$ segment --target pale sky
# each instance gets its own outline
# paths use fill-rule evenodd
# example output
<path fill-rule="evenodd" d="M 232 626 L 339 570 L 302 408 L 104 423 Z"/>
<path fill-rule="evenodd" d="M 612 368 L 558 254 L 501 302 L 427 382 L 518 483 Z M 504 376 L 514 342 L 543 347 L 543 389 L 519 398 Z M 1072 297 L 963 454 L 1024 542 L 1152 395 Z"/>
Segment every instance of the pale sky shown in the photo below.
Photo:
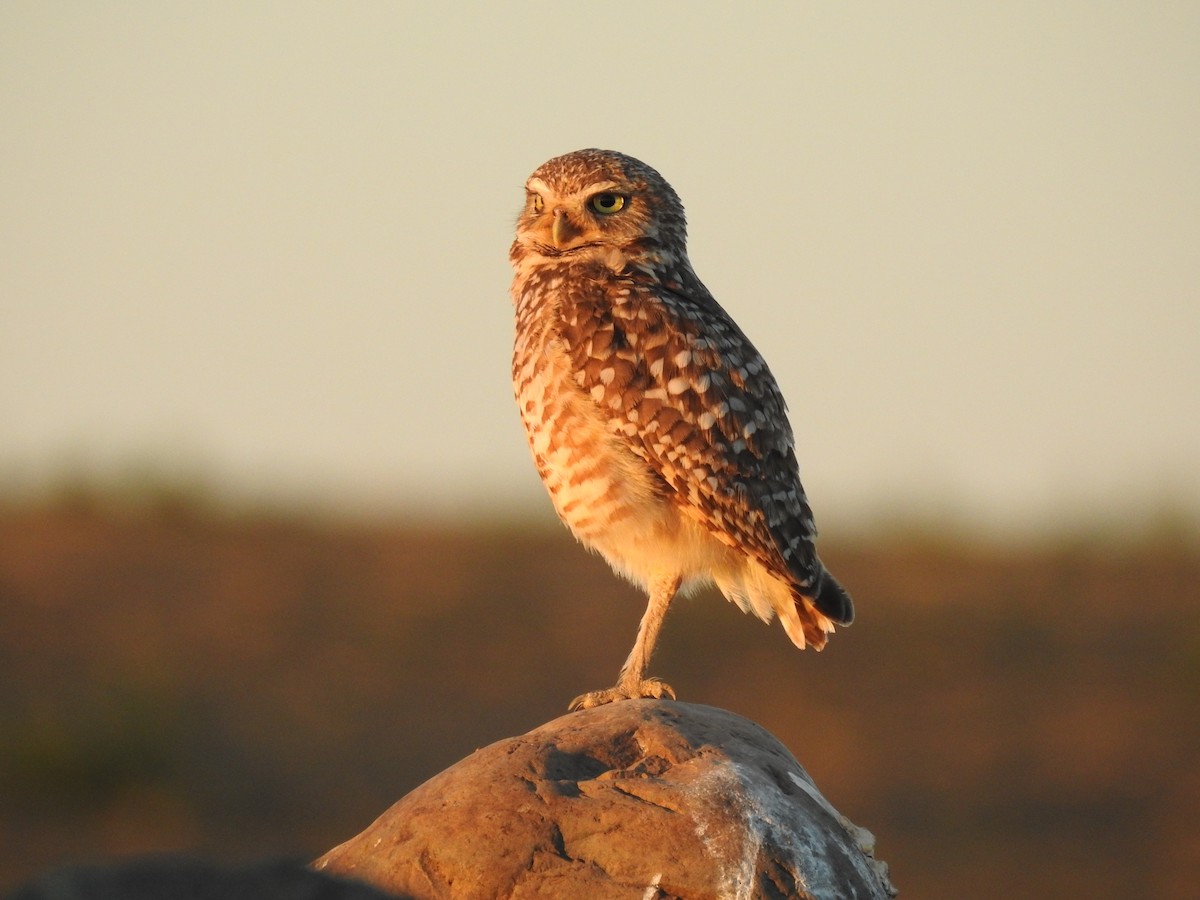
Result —
<path fill-rule="evenodd" d="M 805 482 L 826 533 L 884 516 L 952 519 L 1010 529 L 1095 517 L 1110 522 L 1171 506 L 1200 517 L 1200 3 L 1114 2 L 672 4 L 165 2 L 9 2 L 0 6 L 0 482 L 10 496 L 78 474 L 105 480 L 147 468 L 199 478 L 232 497 L 446 514 L 474 510 L 553 516 L 532 468 L 511 395 L 508 247 L 525 177 L 546 158 L 589 145 L 622 150 L 659 168 L 689 210 L 692 263 L 767 358 L 791 407 Z"/>

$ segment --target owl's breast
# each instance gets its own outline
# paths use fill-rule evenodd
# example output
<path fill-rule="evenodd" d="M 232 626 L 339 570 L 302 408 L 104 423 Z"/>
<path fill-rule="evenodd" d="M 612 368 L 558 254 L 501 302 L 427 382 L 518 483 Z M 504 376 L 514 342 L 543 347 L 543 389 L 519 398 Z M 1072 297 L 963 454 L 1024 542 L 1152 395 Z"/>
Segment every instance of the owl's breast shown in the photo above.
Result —
<path fill-rule="evenodd" d="M 579 387 L 567 349 L 550 324 L 538 321 L 518 330 L 513 361 L 514 391 L 535 464 L 559 515 L 581 541 L 597 547 L 619 530 L 618 526 L 632 519 L 661 517 L 666 485 L 620 436 L 610 433 L 595 402 Z"/>

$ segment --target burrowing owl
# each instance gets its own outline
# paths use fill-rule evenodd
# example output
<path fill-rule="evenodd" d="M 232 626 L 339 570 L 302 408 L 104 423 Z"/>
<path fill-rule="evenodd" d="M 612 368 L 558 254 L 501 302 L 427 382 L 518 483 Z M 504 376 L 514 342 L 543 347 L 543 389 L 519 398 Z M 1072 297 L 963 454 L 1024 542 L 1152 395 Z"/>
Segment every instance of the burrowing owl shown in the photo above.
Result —
<path fill-rule="evenodd" d="M 551 159 L 530 175 L 510 257 L 515 273 L 511 290 L 516 312 L 513 386 L 536 465 L 559 515 L 581 542 L 603 555 L 615 570 L 649 591 L 649 604 L 615 687 L 577 697 L 571 708 L 589 707 L 625 698 L 675 696 L 670 686 L 645 674 L 668 606 L 681 588 L 714 582 L 728 599 L 767 622 L 776 614 L 795 646 L 822 648 L 835 625 L 852 622 L 852 601 L 816 556 L 814 520 L 800 481 L 793 437 L 780 391 L 763 358 L 696 276 L 687 257 L 685 216 L 679 197 L 656 170 L 618 152 L 588 149 Z"/>

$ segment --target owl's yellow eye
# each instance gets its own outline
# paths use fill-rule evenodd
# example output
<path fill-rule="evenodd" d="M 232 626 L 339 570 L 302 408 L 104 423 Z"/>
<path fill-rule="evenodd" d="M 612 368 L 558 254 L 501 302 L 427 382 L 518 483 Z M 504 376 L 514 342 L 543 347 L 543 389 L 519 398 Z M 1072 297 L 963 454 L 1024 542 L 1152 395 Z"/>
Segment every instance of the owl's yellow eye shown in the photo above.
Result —
<path fill-rule="evenodd" d="M 612 215 L 622 210 L 626 202 L 624 197 L 617 194 L 604 192 L 594 195 L 589 202 L 590 207 L 596 212 L 602 215 Z"/>
<path fill-rule="evenodd" d="M 530 197 L 530 203 L 532 210 L 536 213 L 542 212 L 544 205 L 543 199 L 540 194 L 533 193 Z"/>

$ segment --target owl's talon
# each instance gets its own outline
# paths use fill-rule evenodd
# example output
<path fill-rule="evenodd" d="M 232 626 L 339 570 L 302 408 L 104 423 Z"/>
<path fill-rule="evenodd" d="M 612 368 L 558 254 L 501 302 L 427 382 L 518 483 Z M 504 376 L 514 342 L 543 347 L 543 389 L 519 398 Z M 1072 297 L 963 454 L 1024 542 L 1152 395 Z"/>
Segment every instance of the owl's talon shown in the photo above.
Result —
<path fill-rule="evenodd" d="M 671 686 L 657 678 L 647 678 L 631 686 L 619 684 L 612 688 L 588 692 L 574 699 L 569 706 L 569 712 L 592 708 L 610 703 L 633 699 L 676 699 L 675 691 Z"/>

